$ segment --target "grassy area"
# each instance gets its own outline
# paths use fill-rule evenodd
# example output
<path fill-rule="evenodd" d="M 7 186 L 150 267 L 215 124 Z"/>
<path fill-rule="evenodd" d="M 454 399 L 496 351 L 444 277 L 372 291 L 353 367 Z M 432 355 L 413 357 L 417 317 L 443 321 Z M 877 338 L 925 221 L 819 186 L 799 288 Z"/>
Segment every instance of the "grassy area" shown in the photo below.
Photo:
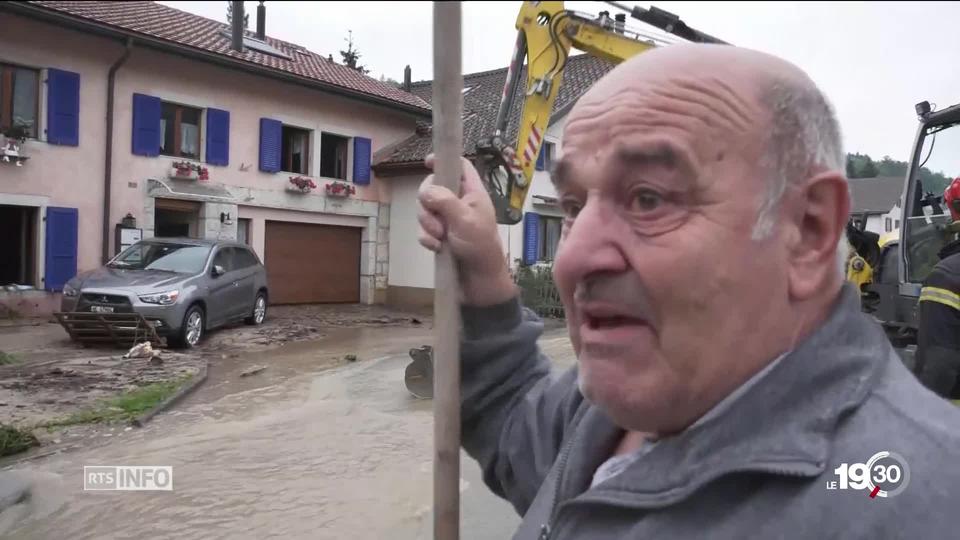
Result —
<path fill-rule="evenodd" d="M 159 383 L 155 383 L 128 391 L 109 399 L 104 400 L 92 408 L 79 411 L 63 418 L 44 423 L 40 427 L 52 428 L 83 424 L 102 422 L 128 422 L 158 405 L 171 396 L 184 384 L 191 379 L 192 375 L 173 380 Z"/>
<path fill-rule="evenodd" d="M 29 431 L 6 425 L 0 424 L 0 456 L 5 456 L 15 454 L 26 450 L 31 447 L 39 444 L 38 440 Z"/>
<path fill-rule="evenodd" d="M 11 353 L 7 353 L 3 351 L 0 351 L 0 365 L 8 365 L 15 364 L 19 363 L 19 359 L 15 355 Z"/>

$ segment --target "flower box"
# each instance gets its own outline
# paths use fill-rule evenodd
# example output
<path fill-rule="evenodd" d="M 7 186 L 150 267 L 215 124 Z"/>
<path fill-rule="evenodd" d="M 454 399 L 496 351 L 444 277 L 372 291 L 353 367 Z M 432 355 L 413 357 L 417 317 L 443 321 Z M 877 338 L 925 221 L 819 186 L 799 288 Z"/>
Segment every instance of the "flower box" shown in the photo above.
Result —
<path fill-rule="evenodd" d="M 301 193 L 309 193 L 318 186 L 316 184 L 311 178 L 300 176 L 290 177 L 287 187 L 287 190 Z"/>
<path fill-rule="evenodd" d="M 355 186 L 341 182 L 331 182 L 325 185 L 325 191 L 328 197 L 348 197 L 355 194 L 356 192 Z"/>
<path fill-rule="evenodd" d="M 171 169 L 168 176 L 172 179 L 194 180 L 205 181 L 209 180 L 209 173 L 207 168 L 197 164 L 184 161 L 180 162 L 176 162 L 171 165 Z"/>

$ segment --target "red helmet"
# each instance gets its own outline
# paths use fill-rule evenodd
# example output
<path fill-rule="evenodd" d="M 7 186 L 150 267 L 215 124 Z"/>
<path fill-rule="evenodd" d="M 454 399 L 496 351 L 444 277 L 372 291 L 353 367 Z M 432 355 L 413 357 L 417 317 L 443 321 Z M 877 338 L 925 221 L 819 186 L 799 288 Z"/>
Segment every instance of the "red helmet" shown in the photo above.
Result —
<path fill-rule="evenodd" d="M 960 177 L 954 179 L 952 183 L 945 189 L 943 198 L 945 206 L 947 206 L 950 212 L 952 220 L 956 221 L 960 220 Z"/>

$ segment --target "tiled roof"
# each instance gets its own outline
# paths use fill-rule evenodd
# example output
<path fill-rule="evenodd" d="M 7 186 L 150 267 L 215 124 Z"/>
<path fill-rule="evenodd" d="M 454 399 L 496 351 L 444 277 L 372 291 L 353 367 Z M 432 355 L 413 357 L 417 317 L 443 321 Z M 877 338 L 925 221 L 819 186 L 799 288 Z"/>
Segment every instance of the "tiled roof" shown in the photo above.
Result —
<path fill-rule="evenodd" d="M 330 61 L 326 58 L 294 44 L 266 36 L 266 43 L 290 57 L 290 60 L 246 48 L 242 54 L 231 49 L 231 39 L 222 32 L 231 30 L 226 24 L 149 1 L 35 1 L 28 4 L 125 31 L 148 36 L 172 43 L 248 62 L 270 71 L 283 72 L 341 88 L 353 94 L 364 95 L 428 113 L 430 106 L 417 96 L 372 78 L 346 66 Z M 247 38 L 254 38 L 256 34 L 247 31 Z"/>
<path fill-rule="evenodd" d="M 506 68 L 464 75 L 464 155 L 471 156 L 479 139 L 492 134 L 506 77 Z M 571 105 L 597 81 L 614 67 L 613 63 L 585 54 L 570 57 L 564 71 L 563 79 L 552 113 L 564 110 Z M 375 156 L 375 165 L 395 165 L 421 162 L 432 149 L 432 137 L 428 123 L 422 123 L 417 133 L 398 144 L 383 150 Z M 508 133 L 509 141 L 516 138 L 522 106 L 522 94 L 518 93 L 511 111 Z M 411 92 L 428 102 L 432 99 L 432 84 L 430 80 L 412 84 Z M 526 81 L 526 67 L 520 74 L 520 81 Z"/>
<path fill-rule="evenodd" d="M 887 213 L 894 207 L 902 195 L 904 183 L 903 177 L 876 177 L 872 178 L 849 179 L 851 197 L 851 213 Z"/>

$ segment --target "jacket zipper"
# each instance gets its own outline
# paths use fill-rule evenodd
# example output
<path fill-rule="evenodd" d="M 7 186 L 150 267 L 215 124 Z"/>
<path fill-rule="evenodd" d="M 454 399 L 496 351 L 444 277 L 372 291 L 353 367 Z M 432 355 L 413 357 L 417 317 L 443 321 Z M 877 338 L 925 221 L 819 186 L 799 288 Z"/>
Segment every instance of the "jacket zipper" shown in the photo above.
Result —
<path fill-rule="evenodd" d="M 549 540 L 552 531 L 550 526 L 555 523 L 563 476 L 565 471 L 567 461 L 572 448 L 578 437 L 580 431 L 577 429 L 579 422 L 579 418 L 575 418 L 576 421 L 573 423 L 574 431 L 570 439 L 565 445 L 559 457 L 556 483 L 551 505 L 548 521 L 541 525 L 539 540 Z M 582 418 L 582 414 L 577 416 Z"/>
<path fill-rule="evenodd" d="M 796 478 L 804 478 L 822 471 L 822 465 L 803 461 L 784 463 L 764 463 L 743 467 L 737 467 L 717 472 L 708 476 L 698 485 L 701 486 L 713 481 L 725 475 L 749 472 L 761 472 L 780 476 Z M 635 503 L 629 503 L 624 500 L 622 491 L 618 493 L 606 493 L 583 496 L 580 500 L 587 503 L 599 503 L 635 509 L 640 508 L 650 509 L 660 507 L 665 501 L 648 501 L 639 505 Z M 686 497 L 689 493 L 679 496 L 680 500 Z M 672 500 L 665 504 L 674 504 Z M 808 470 L 812 466 L 815 470 Z"/>
<path fill-rule="evenodd" d="M 745 472 L 765 472 L 788 477 L 804 477 L 817 471 L 804 470 L 812 466 L 816 469 L 822 469 L 822 463 L 813 464 L 804 461 L 800 462 L 765 463 L 745 467 L 737 467 L 723 471 L 719 474 L 711 475 L 707 483 L 726 474 Z M 538 540 L 550 540 L 559 510 L 559 502 L 562 481 L 566 467 L 566 463 L 579 434 L 576 428 L 570 439 L 565 445 L 558 459 L 558 470 L 556 484 L 551 505 L 548 521 L 542 524 Z M 622 502 L 618 497 L 612 499 L 602 496 L 587 497 L 585 501 L 603 502 L 617 504 Z"/>

